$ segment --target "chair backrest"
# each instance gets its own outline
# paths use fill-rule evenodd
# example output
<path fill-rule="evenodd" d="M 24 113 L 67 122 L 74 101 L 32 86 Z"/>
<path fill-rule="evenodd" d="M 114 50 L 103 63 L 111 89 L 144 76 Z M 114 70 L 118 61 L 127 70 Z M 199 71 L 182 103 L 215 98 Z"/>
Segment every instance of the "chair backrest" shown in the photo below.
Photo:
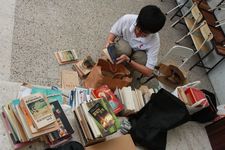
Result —
<path fill-rule="evenodd" d="M 160 61 L 160 63 L 164 63 L 169 64 L 173 63 L 180 68 L 194 55 L 194 50 L 190 48 L 184 46 L 176 45 L 172 47 Z"/>
<path fill-rule="evenodd" d="M 202 35 L 206 41 L 209 41 L 213 39 L 213 35 L 206 21 L 203 21 L 203 25 L 204 24 L 200 29 L 200 30 L 202 34 Z"/>
<path fill-rule="evenodd" d="M 191 8 L 191 13 L 197 23 L 199 23 L 203 18 L 203 16 L 198 7 L 197 3 L 194 3 L 192 9 Z"/>

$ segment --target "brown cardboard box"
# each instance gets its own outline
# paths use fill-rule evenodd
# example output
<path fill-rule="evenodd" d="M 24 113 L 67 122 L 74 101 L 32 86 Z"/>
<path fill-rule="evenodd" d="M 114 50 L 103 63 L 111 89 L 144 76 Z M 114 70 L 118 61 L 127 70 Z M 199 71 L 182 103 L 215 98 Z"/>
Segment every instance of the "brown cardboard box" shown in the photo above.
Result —
<path fill-rule="evenodd" d="M 136 148 L 134 144 L 130 135 L 129 134 L 127 135 L 123 135 L 121 136 L 107 141 L 93 145 L 85 148 L 85 150 L 136 150 Z"/>

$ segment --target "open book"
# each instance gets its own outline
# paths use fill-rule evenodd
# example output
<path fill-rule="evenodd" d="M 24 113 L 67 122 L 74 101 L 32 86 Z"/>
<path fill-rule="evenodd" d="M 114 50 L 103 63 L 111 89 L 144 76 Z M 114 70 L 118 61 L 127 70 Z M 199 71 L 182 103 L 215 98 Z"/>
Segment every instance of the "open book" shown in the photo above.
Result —
<path fill-rule="evenodd" d="M 110 44 L 107 48 L 103 49 L 103 53 L 106 55 L 107 59 L 109 59 L 111 63 L 115 63 L 116 61 L 117 56 L 116 58 L 116 52 L 115 45 L 114 44 Z"/>

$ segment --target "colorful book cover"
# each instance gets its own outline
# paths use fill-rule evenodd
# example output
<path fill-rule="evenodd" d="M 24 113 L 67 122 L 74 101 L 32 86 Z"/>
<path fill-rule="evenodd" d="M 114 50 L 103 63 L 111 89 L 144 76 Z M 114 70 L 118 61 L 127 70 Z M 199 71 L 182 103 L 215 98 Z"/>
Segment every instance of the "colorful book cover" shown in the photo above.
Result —
<path fill-rule="evenodd" d="M 124 107 L 122 103 L 120 101 L 109 88 L 107 85 L 104 85 L 98 88 L 93 90 L 92 93 L 95 96 L 93 97 L 100 98 L 105 98 L 109 103 L 112 108 L 114 113 L 117 114 L 124 109 Z"/>
<path fill-rule="evenodd" d="M 60 104 L 63 104 L 62 91 L 60 90 L 54 90 L 46 88 L 36 87 L 32 87 L 31 95 L 32 94 L 40 93 L 44 95 L 48 98 L 48 102 L 50 103 L 54 101 L 59 101 Z"/>
<path fill-rule="evenodd" d="M 117 131 L 120 127 L 120 123 L 118 119 L 115 115 L 111 107 L 108 102 L 108 101 L 103 98 L 99 98 L 98 100 L 95 100 L 91 102 L 87 103 L 87 105 L 89 108 L 89 112 L 93 117 L 96 121 L 96 123 L 101 132 L 104 136 L 111 134 Z"/>
<path fill-rule="evenodd" d="M 89 111 L 89 112 L 95 119 L 96 120 L 97 120 L 100 125 L 106 130 L 111 127 L 114 126 L 114 122 L 115 123 L 113 118 L 111 114 L 110 114 L 99 102 L 95 104 Z"/>
<path fill-rule="evenodd" d="M 59 129 L 57 131 L 51 132 L 48 136 L 51 142 L 57 141 L 61 141 L 60 140 L 65 138 L 74 133 L 74 131 L 70 124 L 61 107 L 58 101 L 53 101 L 55 102 L 51 102 L 50 105 L 54 114 L 55 117 L 59 125 Z"/>
<path fill-rule="evenodd" d="M 23 97 L 21 101 L 23 101 L 25 104 L 25 106 L 29 113 L 34 123 L 36 128 L 39 129 L 51 124 L 55 122 L 56 121 L 55 116 L 54 116 L 50 106 L 48 102 L 46 97 L 45 97 L 41 94 L 35 94 L 25 97 Z"/>

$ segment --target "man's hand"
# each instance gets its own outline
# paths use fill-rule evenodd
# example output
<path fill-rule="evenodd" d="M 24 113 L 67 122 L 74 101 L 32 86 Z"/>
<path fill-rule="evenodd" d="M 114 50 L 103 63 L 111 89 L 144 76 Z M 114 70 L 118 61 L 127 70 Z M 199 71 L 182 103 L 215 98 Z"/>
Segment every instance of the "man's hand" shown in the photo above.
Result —
<path fill-rule="evenodd" d="M 127 55 L 123 54 L 121 56 L 117 58 L 117 60 L 116 64 L 119 64 L 124 62 L 128 62 L 130 59 Z"/>
<path fill-rule="evenodd" d="M 115 42 L 110 41 L 107 41 L 105 45 L 105 49 L 106 48 L 111 44 Z"/>

